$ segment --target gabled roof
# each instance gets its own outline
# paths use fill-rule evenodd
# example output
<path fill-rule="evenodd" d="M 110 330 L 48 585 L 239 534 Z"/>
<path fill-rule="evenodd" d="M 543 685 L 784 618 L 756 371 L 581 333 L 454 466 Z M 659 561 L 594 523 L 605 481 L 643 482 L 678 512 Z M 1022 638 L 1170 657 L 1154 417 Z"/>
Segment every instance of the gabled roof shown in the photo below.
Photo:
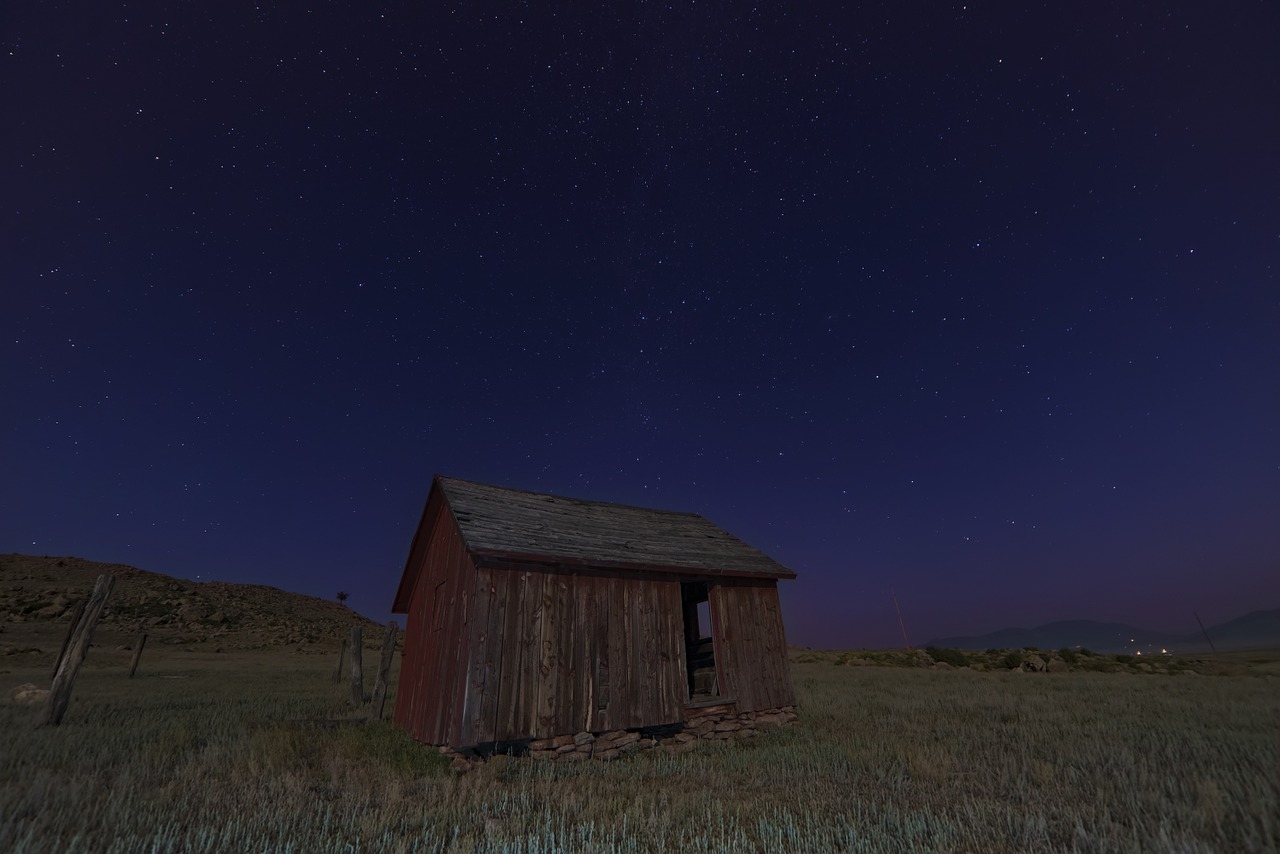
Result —
<path fill-rule="evenodd" d="M 548 557 L 564 562 L 605 568 L 624 564 L 631 567 L 763 576 L 770 578 L 793 578 L 795 573 L 697 514 L 652 509 L 583 500 L 492 486 L 440 476 L 436 481 L 442 489 L 472 555 L 537 560 Z"/>
<path fill-rule="evenodd" d="M 730 576 L 775 579 L 794 579 L 795 573 L 699 515 L 577 499 L 488 485 L 438 475 L 434 480 L 423 518 L 441 498 L 451 510 L 470 555 L 478 564 L 533 563 L 590 570 L 629 570 L 704 576 Z M 395 603 L 407 609 L 419 547 L 416 536 Z M 428 526 L 420 525 L 418 537 L 429 536 Z"/>

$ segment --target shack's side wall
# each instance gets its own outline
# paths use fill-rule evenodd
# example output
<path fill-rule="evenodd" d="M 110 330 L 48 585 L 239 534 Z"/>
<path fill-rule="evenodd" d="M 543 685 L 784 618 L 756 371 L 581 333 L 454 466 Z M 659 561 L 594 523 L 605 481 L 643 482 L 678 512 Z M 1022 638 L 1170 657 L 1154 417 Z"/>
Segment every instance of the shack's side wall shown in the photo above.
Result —
<path fill-rule="evenodd" d="M 663 724 L 681 720 L 686 684 L 679 582 L 512 568 L 479 568 L 479 582 L 469 637 L 472 654 L 468 676 L 466 711 L 454 745 L 464 745 Z"/>
<path fill-rule="evenodd" d="M 451 738 L 461 727 L 466 686 L 468 624 L 474 604 L 476 579 L 474 566 L 465 549 L 457 524 L 448 508 L 441 502 L 439 506 L 428 510 L 434 516 L 423 521 L 431 527 L 425 548 L 417 550 L 421 564 L 412 592 L 396 699 L 394 721 L 419 741 L 431 744 L 453 743 Z"/>
<path fill-rule="evenodd" d="M 740 712 L 765 710 L 794 704 L 795 699 L 776 583 L 772 580 L 737 582 L 719 581 L 708 587 L 718 677 L 722 694 L 735 699 Z"/>

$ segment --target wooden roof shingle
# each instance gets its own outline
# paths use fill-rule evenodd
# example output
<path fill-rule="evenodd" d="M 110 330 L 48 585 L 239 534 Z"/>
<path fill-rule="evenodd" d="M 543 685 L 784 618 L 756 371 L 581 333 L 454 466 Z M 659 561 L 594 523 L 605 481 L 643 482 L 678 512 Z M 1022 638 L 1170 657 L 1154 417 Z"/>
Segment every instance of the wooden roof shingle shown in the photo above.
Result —
<path fill-rule="evenodd" d="M 529 492 L 438 476 L 435 482 L 451 509 L 473 558 L 579 565 L 585 568 L 657 570 L 688 574 L 751 576 L 776 579 L 796 577 L 793 572 L 698 514 L 651 509 Z"/>

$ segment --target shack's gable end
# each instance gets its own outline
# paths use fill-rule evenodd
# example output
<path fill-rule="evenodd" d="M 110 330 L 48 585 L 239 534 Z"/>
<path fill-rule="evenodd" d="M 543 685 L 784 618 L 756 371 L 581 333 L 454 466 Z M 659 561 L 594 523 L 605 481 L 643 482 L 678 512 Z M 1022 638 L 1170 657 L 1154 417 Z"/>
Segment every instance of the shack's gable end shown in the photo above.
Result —
<path fill-rule="evenodd" d="M 414 582 L 407 589 L 410 600 L 394 719 L 418 740 L 433 743 L 454 743 L 462 726 L 468 659 L 467 629 L 477 596 L 477 573 L 451 516 L 444 507 L 440 512 L 427 512 L 410 560 L 417 560 Z"/>
<path fill-rule="evenodd" d="M 438 477 L 432 487 L 443 492 L 471 553 L 479 559 L 500 558 L 604 568 L 646 568 L 681 573 L 748 576 L 766 578 L 794 578 L 793 572 L 699 515 L 580 500 L 479 484 L 452 478 Z"/>
<path fill-rule="evenodd" d="M 444 497 L 433 483 L 413 538 L 404 570 L 392 606 L 392 613 L 408 614 L 413 600 L 416 582 L 423 571 L 432 535 L 442 513 L 448 513 Z"/>

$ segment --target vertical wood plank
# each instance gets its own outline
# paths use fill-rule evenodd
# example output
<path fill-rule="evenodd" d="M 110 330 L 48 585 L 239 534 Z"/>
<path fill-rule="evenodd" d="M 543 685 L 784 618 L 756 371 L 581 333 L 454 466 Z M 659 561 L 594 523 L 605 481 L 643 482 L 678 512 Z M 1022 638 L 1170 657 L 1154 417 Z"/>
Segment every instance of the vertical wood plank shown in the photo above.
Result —
<path fill-rule="evenodd" d="M 55 678 L 64 660 L 71 641 L 75 636 L 87 604 L 89 600 L 85 598 L 77 600 L 71 611 L 69 624 L 51 674 L 51 679 Z"/>
<path fill-rule="evenodd" d="M 777 707 L 795 704 L 794 684 L 792 678 L 785 629 L 776 581 L 769 583 L 769 601 L 774 623 L 774 640 L 778 653 L 778 663 L 779 675 L 777 683 L 777 693 L 773 699 L 773 707 Z"/>
<path fill-rule="evenodd" d="M 600 614 L 601 586 L 602 579 L 595 576 L 584 577 L 589 583 L 582 588 L 586 594 L 579 607 L 579 620 L 582 630 L 580 639 L 583 651 L 580 666 L 580 678 L 583 688 L 580 706 L 583 716 L 572 725 L 588 731 L 600 731 L 599 706 L 600 657 L 602 653 L 599 642 L 600 632 L 603 627 Z"/>
<path fill-rule="evenodd" d="M 758 661 L 753 648 L 754 637 L 757 630 L 754 624 L 750 598 L 744 588 L 736 585 L 725 585 L 724 596 L 732 602 L 732 610 L 734 621 L 734 645 L 736 658 L 735 675 L 738 686 L 735 696 L 741 709 L 753 709 L 755 702 L 755 692 L 758 682 L 758 674 L 754 671 Z"/>
<path fill-rule="evenodd" d="M 494 667 L 493 680 L 486 688 L 486 708 L 485 727 L 483 733 L 477 733 L 476 743 L 496 741 L 504 707 L 503 702 L 510 704 L 512 685 L 507 672 L 511 665 L 509 659 L 515 656 L 516 639 L 507 633 L 511 630 L 512 611 L 518 608 L 514 599 L 518 594 L 518 573 L 506 570 L 491 570 L 491 579 L 495 598 L 490 607 L 490 647 L 493 651 L 492 662 Z"/>
<path fill-rule="evenodd" d="M 765 709 L 794 702 L 780 609 L 777 603 L 776 583 L 770 582 L 719 582 L 711 590 L 713 621 L 718 644 L 716 654 L 726 692 L 736 699 L 742 711 Z"/>
<path fill-rule="evenodd" d="M 537 703 L 543 677 L 542 671 L 543 631 L 549 621 L 553 601 L 548 587 L 552 584 L 552 577 L 548 572 L 529 573 L 528 583 L 529 607 L 532 612 L 526 620 L 525 642 L 522 646 L 521 683 L 517 693 L 518 700 L 516 724 L 507 738 L 515 739 L 530 737 L 537 731 L 539 710 Z"/>
<path fill-rule="evenodd" d="M 533 702 L 534 710 L 529 722 L 532 728 L 527 735 L 541 738 L 554 735 L 555 713 L 558 693 L 562 688 L 557 679 L 559 667 L 557 660 L 559 623 L 559 591 L 563 580 L 550 573 L 539 573 L 541 583 L 540 606 L 542 617 L 539 638 L 535 684 L 531 686 L 528 695 Z"/>
<path fill-rule="evenodd" d="M 549 700 L 544 706 L 547 722 L 541 733 L 543 737 L 570 732 L 580 698 L 580 690 L 577 684 L 578 667 L 573 658 L 577 610 L 574 606 L 578 592 L 579 576 L 557 573 L 551 577 L 555 597 L 552 642 L 552 658 L 547 679 L 552 688 Z"/>
<path fill-rule="evenodd" d="M 628 690 L 628 672 L 630 665 L 628 642 L 629 589 L 625 583 L 612 578 L 609 593 L 610 616 L 608 630 L 608 702 L 605 729 L 615 729 L 624 727 L 627 716 Z"/>
<path fill-rule="evenodd" d="M 128 678 L 132 679 L 136 672 L 148 637 L 146 632 L 142 632 L 135 642 L 135 647 L 128 675 Z"/>
<path fill-rule="evenodd" d="M 759 674 L 754 687 L 754 709 L 775 708 L 778 682 L 781 677 L 779 654 L 776 639 L 774 616 L 769 607 L 770 590 L 765 584 L 755 583 L 743 589 L 750 599 L 754 624 L 752 654 L 759 663 Z"/>
<path fill-rule="evenodd" d="M 442 567 L 442 583 L 438 589 L 441 600 L 442 611 L 436 625 L 435 641 L 438 652 L 438 666 L 434 701 L 437 707 L 435 728 L 432 741 L 438 744 L 449 744 L 459 685 L 458 659 L 462 651 L 461 621 L 463 617 L 460 567 L 463 559 L 463 545 L 451 512 L 440 541 L 446 561 Z"/>
<path fill-rule="evenodd" d="M 518 730 L 523 711 L 519 708 L 521 692 L 527 688 L 522 683 L 525 651 L 530 644 L 537 645 L 540 622 L 535 624 L 533 612 L 536 607 L 530 592 L 530 573 L 526 571 L 510 572 L 509 597 L 504 612 L 504 626 L 502 632 L 503 648 L 497 721 L 493 740 L 507 740 Z"/>
<path fill-rule="evenodd" d="M 736 680 L 736 655 L 733 646 L 734 633 L 732 632 L 733 618 L 726 613 L 732 604 L 725 595 L 721 584 L 708 582 L 708 597 L 718 690 L 722 696 L 735 697 L 738 686 Z"/>
<path fill-rule="evenodd" d="M 37 720 L 40 725 L 60 725 L 68 707 L 75 679 L 89 649 L 94 631 L 115 582 L 115 576 L 104 574 L 97 578 L 94 589 L 76 627 L 75 636 L 71 641 L 55 675 L 46 703 Z"/>
<path fill-rule="evenodd" d="M 679 582 L 661 582 L 660 614 L 664 618 L 659 636 L 663 642 L 663 652 L 660 664 L 663 674 L 664 722 L 674 722 L 681 719 L 683 702 L 687 688 L 683 639 L 683 616 Z"/>
<path fill-rule="evenodd" d="M 454 632 L 454 650 L 455 661 L 453 683 L 453 707 L 447 732 L 448 739 L 446 743 L 452 745 L 462 745 L 461 734 L 466 717 L 466 706 L 471 649 L 469 644 L 470 626 L 474 618 L 474 603 L 476 579 L 463 543 L 459 538 L 460 545 L 457 571 L 457 613 Z"/>
<path fill-rule="evenodd" d="M 394 621 L 389 621 L 383 642 L 378 672 L 375 683 L 370 712 L 370 719 L 378 722 L 382 719 L 388 685 L 389 675 L 395 652 L 398 627 Z"/>
<path fill-rule="evenodd" d="M 433 634 L 437 606 L 437 590 L 447 558 L 441 540 L 454 525 L 446 507 L 428 521 L 424 518 L 423 524 L 429 526 L 426 536 L 422 538 L 415 554 L 422 564 L 418 570 L 410 604 L 396 702 L 395 720 L 420 742 L 435 743 L 434 700 L 436 639 Z"/>
<path fill-rule="evenodd" d="M 662 722 L 663 708 L 663 698 L 660 680 L 663 674 L 660 660 L 661 654 L 659 627 L 659 612 L 657 607 L 658 591 L 661 581 L 645 581 L 644 593 L 640 601 L 640 612 L 641 620 L 640 635 L 643 654 L 642 671 L 645 689 L 637 692 L 643 702 L 638 713 L 638 725 L 652 724 Z"/>
<path fill-rule="evenodd" d="M 422 741 L 426 738 L 423 720 L 422 688 L 423 672 L 426 665 L 426 655 L 429 639 L 427 615 L 428 605 L 427 584 L 423 583 L 420 575 L 420 582 L 415 586 L 409 616 L 401 668 L 401 677 L 397 702 L 397 722 L 406 728 L 415 740 Z"/>
<path fill-rule="evenodd" d="M 493 576 L 501 570 L 477 568 L 477 590 L 472 632 L 472 679 L 468 704 L 468 724 L 461 740 L 461 744 L 468 745 L 491 741 L 497 706 L 498 684 L 498 664 L 501 652 L 501 640 L 498 634 L 501 626 L 497 587 Z"/>
<path fill-rule="evenodd" d="M 759 585 L 744 586 L 742 590 L 750 614 L 749 653 L 754 663 L 750 668 L 752 675 L 752 701 L 751 710 L 767 708 L 771 705 L 769 700 L 772 682 L 776 677 L 776 660 L 770 656 L 768 649 L 768 641 L 772 633 L 767 612 L 763 606 L 762 589 Z"/>
<path fill-rule="evenodd" d="M 753 590 L 749 587 L 738 586 L 735 591 L 738 600 L 741 617 L 740 627 L 741 663 L 747 697 L 743 708 L 753 709 L 757 706 L 762 683 L 761 658 L 758 647 L 759 633 Z"/>
<path fill-rule="evenodd" d="M 601 730 L 616 729 L 619 702 L 614 684 L 614 672 L 625 665 L 625 660 L 621 658 L 623 648 L 623 631 L 618 583 L 615 579 L 607 579 L 601 597 L 605 617 L 602 635 L 603 651 L 597 689 L 600 696 L 597 706 L 599 713 L 598 725 Z"/>
<path fill-rule="evenodd" d="M 360 625 L 352 626 L 351 635 L 350 660 L 350 690 L 349 703 L 354 706 L 363 705 L 365 699 L 363 689 L 363 657 L 362 630 Z"/>
<path fill-rule="evenodd" d="M 340 642 L 340 647 L 337 660 L 332 677 L 333 684 L 340 684 L 344 673 L 347 656 L 348 638 L 343 637 Z"/>
<path fill-rule="evenodd" d="M 779 676 L 771 615 L 768 610 L 765 587 L 754 584 L 750 589 L 755 617 L 755 648 L 760 663 L 757 702 L 761 704 L 758 708 L 772 707 L 776 682 Z"/>
<path fill-rule="evenodd" d="M 592 702 L 589 698 L 589 682 L 593 673 L 588 651 L 588 638 L 591 620 L 590 605 L 593 594 L 595 577 L 590 575 L 573 576 L 569 591 L 569 598 L 566 624 L 568 631 L 562 651 L 565 657 L 564 668 L 564 679 L 568 687 L 567 700 L 557 717 L 556 728 L 558 732 L 572 732 L 581 729 L 591 730 L 593 713 Z"/>
<path fill-rule="evenodd" d="M 626 675 L 627 697 L 625 722 L 621 726 L 628 728 L 637 726 L 644 716 L 647 683 L 646 678 L 646 651 L 644 643 L 642 604 L 648 585 L 648 581 L 634 581 L 626 586 L 628 599 L 627 618 L 627 635 L 629 668 Z"/>

